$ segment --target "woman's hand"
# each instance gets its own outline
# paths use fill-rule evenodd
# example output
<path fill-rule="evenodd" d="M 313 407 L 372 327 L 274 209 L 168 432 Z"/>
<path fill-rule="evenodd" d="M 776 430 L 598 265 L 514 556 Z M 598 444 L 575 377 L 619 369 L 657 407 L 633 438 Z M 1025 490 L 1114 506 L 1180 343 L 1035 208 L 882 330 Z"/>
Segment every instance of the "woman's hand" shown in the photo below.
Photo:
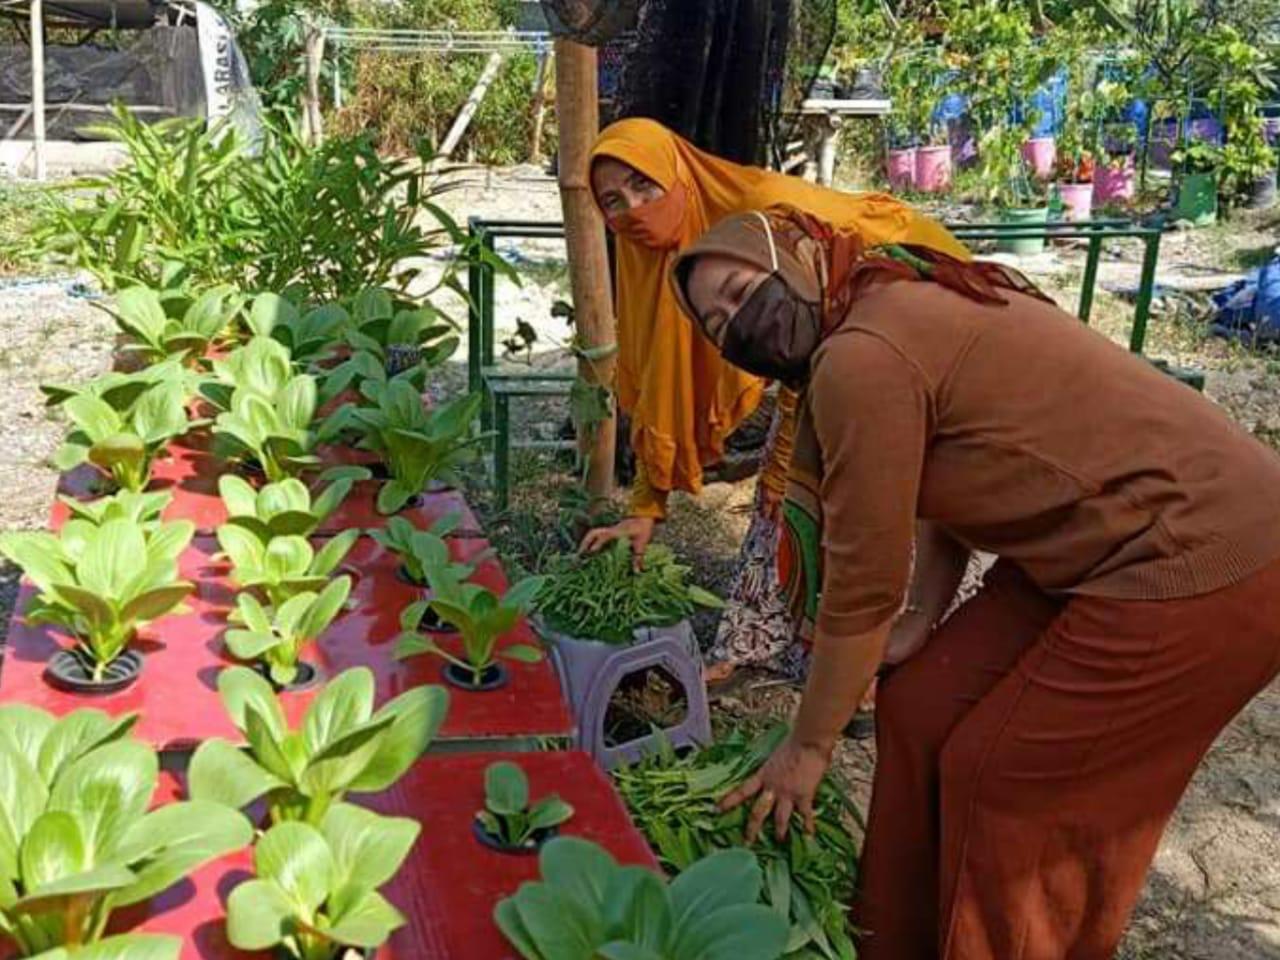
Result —
<path fill-rule="evenodd" d="M 647 517 L 629 517 L 612 526 L 596 528 L 587 532 L 580 545 L 580 552 L 595 553 L 610 543 L 624 537 L 629 539 L 636 570 L 641 568 L 644 554 L 653 536 L 657 520 Z"/>
<path fill-rule="evenodd" d="M 776 837 L 781 841 L 786 839 L 792 812 L 799 811 L 806 831 L 812 835 L 815 830 L 814 798 L 820 783 L 830 764 L 831 749 L 798 743 L 792 736 L 788 736 L 758 771 L 725 797 L 720 804 L 721 811 L 728 811 L 755 797 L 746 828 L 746 842 L 754 843 L 767 817 L 773 813 Z"/>

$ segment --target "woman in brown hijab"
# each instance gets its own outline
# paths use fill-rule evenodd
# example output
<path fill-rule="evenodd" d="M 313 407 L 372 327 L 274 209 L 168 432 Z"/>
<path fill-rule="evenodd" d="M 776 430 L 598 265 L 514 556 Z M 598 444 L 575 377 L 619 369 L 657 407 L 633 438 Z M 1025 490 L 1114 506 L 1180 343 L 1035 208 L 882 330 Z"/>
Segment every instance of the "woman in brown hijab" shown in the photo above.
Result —
<path fill-rule="evenodd" d="M 803 565 L 819 574 L 812 667 L 791 735 L 757 775 L 725 799 L 727 808 L 750 801 L 752 834 L 770 817 L 783 834 L 794 811 L 811 829 L 813 796 L 839 732 L 883 664 L 877 714 L 877 767 L 855 910 L 863 960 L 1102 960 L 1113 955 L 1165 824 L 1201 758 L 1226 723 L 1280 672 L 1280 461 L 1205 399 L 1060 311 L 1018 274 L 991 264 L 963 264 L 921 249 L 871 248 L 797 211 L 777 209 L 724 220 L 675 263 L 675 281 L 684 307 L 728 360 L 751 372 L 789 382 L 805 392 L 786 509 L 809 519 L 814 531 Z M 970 549 L 998 556 L 981 591 L 940 624 Z M 918 520 L 931 526 L 912 557 L 912 533 Z"/>

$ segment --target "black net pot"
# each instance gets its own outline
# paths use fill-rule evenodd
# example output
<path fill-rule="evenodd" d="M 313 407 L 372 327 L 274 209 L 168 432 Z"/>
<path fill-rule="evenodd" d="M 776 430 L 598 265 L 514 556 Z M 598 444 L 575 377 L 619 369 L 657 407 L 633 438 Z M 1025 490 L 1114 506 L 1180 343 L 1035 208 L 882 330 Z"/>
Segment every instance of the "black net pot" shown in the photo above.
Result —
<path fill-rule="evenodd" d="M 558 828 L 553 826 L 535 831 L 527 843 L 520 846 L 516 846 L 508 844 L 487 830 L 478 817 L 472 820 L 472 833 L 476 840 L 482 845 L 497 852 L 514 855 L 535 855 L 545 843 L 558 835 Z"/>
<path fill-rule="evenodd" d="M 63 649 L 54 654 L 49 660 L 46 667 L 46 677 L 49 683 L 56 688 L 67 692 L 91 695 L 113 694 L 130 686 L 139 678 L 143 668 L 143 655 L 135 650 L 126 650 L 107 665 L 101 680 L 94 680 L 93 675 L 93 660 L 79 649 Z"/>
<path fill-rule="evenodd" d="M 454 663 L 446 663 L 442 670 L 442 676 L 448 684 L 462 690 L 472 692 L 489 692 L 505 686 L 509 680 L 509 674 L 504 664 L 494 663 L 485 668 L 479 678 L 474 678 L 470 670 L 465 670 Z"/>

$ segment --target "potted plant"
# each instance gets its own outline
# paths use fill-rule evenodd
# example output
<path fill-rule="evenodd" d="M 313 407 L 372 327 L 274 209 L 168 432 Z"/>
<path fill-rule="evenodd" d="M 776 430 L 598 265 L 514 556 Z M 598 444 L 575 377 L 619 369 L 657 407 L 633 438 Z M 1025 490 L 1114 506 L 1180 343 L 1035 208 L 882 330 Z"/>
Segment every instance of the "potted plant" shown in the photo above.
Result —
<path fill-rule="evenodd" d="M 1274 94 L 1276 87 L 1268 73 L 1268 55 L 1263 49 L 1248 42 L 1230 25 L 1218 24 L 1206 34 L 1199 49 L 1201 67 L 1210 86 L 1209 96 L 1218 104 L 1225 134 L 1220 173 L 1220 192 L 1231 202 L 1239 202 L 1256 210 L 1274 204 L 1277 157 L 1267 142 L 1265 122 L 1261 115 L 1264 95 Z"/>
<path fill-rule="evenodd" d="M 202 358 L 209 347 L 229 326 L 243 306 L 243 299 L 232 287 L 223 285 L 210 288 L 192 299 L 180 290 L 158 291 L 146 286 L 126 287 L 116 295 L 114 306 L 98 306 L 113 317 L 126 340 L 123 351 L 136 357 L 145 365 L 171 358 L 184 362 Z"/>
<path fill-rule="evenodd" d="M 233 474 L 225 474 L 219 478 L 218 489 L 228 514 L 227 524 L 250 531 L 265 547 L 275 536 L 311 536 L 319 527 L 345 500 L 355 483 L 369 478 L 370 473 L 366 468 L 355 466 L 338 466 L 325 471 L 317 480 L 319 491 L 315 493 L 297 478 L 288 478 L 256 489 L 242 478 Z"/>
<path fill-rule="evenodd" d="M 1049 210 L 1038 185 L 1029 175 L 1021 148 L 1025 135 L 1025 126 L 1011 125 L 990 130 L 983 136 L 980 146 L 981 179 L 986 199 L 996 207 L 996 217 L 1002 222 L 1017 227 L 1032 227 L 1046 224 Z M 1017 236 L 998 241 L 997 250 L 1020 255 L 1034 255 L 1045 250 L 1044 236 Z"/>
<path fill-rule="evenodd" d="M 286 348 L 295 366 L 303 368 L 322 366 L 333 359 L 335 345 L 351 322 L 349 313 L 339 304 L 329 303 L 304 311 L 287 298 L 275 293 L 263 293 L 255 297 L 244 319 L 244 326 L 252 337 L 271 337 Z"/>
<path fill-rule="evenodd" d="M 181 436 L 198 423 L 188 420 L 185 393 L 181 382 L 153 384 L 140 393 L 126 409 L 119 411 L 101 397 L 83 394 L 69 398 L 61 405 L 74 425 L 65 442 L 52 458 L 53 465 L 64 473 L 88 462 L 113 482 L 117 489 L 141 491 L 149 482 L 153 462 L 170 441 Z"/>
<path fill-rule="evenodd" d="M 331 581 L 318 593 L 307 591 L 299 592 L 268 612 L 251 594 L 243 593 L 237 599 L 237 622 L 244 626 L 227 630 L 225 642 L 231 654 L 241 660 L 258 662 L 254 665 L 277 689 L 295 691 L 308 688 L 320 680 L 320 671 L 315 665 L 301 659 L 303 647 L 317 639 L 330 625 L 347 600 L 351 585 L 350 577 L 342 576 Z"/>
<path fill-rule="evenodd" d="M 406 919 L 377 891 L 399 871 L 420 833 L 420 824 L 408 818 L 381 816 L 353 805 L 339 804 L 331 807 L 317 825 L 290 821 L 273 826 L 258 840 L 254 850 L 255 878 L 236 885 L 227 899 L 227 934 L 231 945 L 241 950 L 266 951 L 295 960 L 354 960 L 372 955 Z"/>
<path fill-rule="evenodd" d="M 201 865 L 249 844 L 253 827 L 241 814 L 217 804 L 193 801 L 153 806 L 160 764 L 154 749 L 128 736 L 137 716 L 110 717 L 98 711 L 79 710 L 59 719 L 30 705 L 0 704 L 0 783 L 4 784 L 5 895 L 0 897 L 0 925 L 6 948 L 23 957 L 69 956 L 142 958 L 176 957 L 177 949 L 138 934 L 103 939 L 114 913 L 165 891 Z"/>
<path fill-rule="evenodd" d="M 417 625 L 410 622 L 406 629 L 437 633 L 452 633 L 452 629 L 428 602 L 432 595 L 430 584 L 433 576 L 438 583 L 446 579 L 451 583 L 460 585 L 472 575 L 480 562 L 492 555 L 492 550 L 486 550 L 467 563 L 452 561 L 448 545 L 443 538 L 456 527 L 461 518 L 457 513 L 450 513 L 439 519 L 427 530 L 420 530 L 403 517 L 391 517 L 385 529 L 369 530 L 369 535 L 384 548 L 401 560 L 395 574 L 403 581 L 423 589 L 423 601 L 414 608 L 422 611 Z"/>
<path fill-rule="evenodd" d="M 421 394 L 405 381 L 393 379 L 385 383 L 367 379 L 360 389 L 372 406 L 344 405 L 327 420 L 322 433 L 326 439 L 335 439 L 351 432 L 359 437 L 358 447 L 377 453 L 388 477 L 377 495 L 376 508 L 383 515 L 394 514 L 413 502 L 432 483 L 449 483 L 459 468 L 476 460 L 485 437 L 475 433 L 473 428 L 482 400 L 479 394 L 466 395 L 432 408 L 424 405 Z"/>
<path fill-rule="evenodd" d="M 216 536 L 221 552 L 231 563 L 231 582 L 240 588 L 260 593 L 271 607 L 278 608 L 293 597 L 307 591 L 317 592 L 324 589 L 361 534 L 358 529 L 347 530 L 326 539 L 318 552 L 305 537 L 294 535 L 272 536 L 265 540 L 256 533 L 239 524 L 227 523 L 217 529 Z"/>
<path fill-rule="evenodd" d="M 1066 75 L 1068 92 L 1056 142 L 1056 189 L 1064 211 L 1064 219 L 1071 221 L 1087 221 L 1091 216 L 1095 159 L 1098 152 L 1094 135 L 1096 69 L 1092 48 L 1097 33 L 1089 18 L 1077 15 L 1055 28 L 1049 40 Z"/>
<path fill-rule="evenodd" d="M 174 610 L 194 589 L 194 584 L 178 577 L 177 559 L 193 537 L 194 525 L 184 520 L 160 524 L 149 529 L 135 520 L 120 517 L 95 526 L 87 522 L 68 522 L 58 536 L 45 532 L 13 532 L 0 535 L 0 552 L 20 567 L 39 592 L 25 613 L 28 623 L 58 626 L 72 638 L 75 646 L 58 650 L 48 662 L 49 681 L 76 692 L 107 694 L 134 683 L 142 669 L 142 655 L 130 647 L 142 626 Z"/>
<path fill-rule="evenodd" d="M 138 492 L 123 490 L 113 495 L 85 501 L 66 495 L 60 495 L 59 500 L 68 510 L 70 517 L 69 523 L 84 522 L 97 527 L 112 519 L 126 519 L 138 524 L 148 534 L 152 533 L 160 523 L 162 514 L 171 502 L 171 495 L 168 491 L 148 492 Z"/>
<path fill-rule="evenodd" d="M 678 563 L 672 550 L 662 545 L 650 545 L 645 554 L 643 566 L 636 570 L 627 540 L 618 540 L 607 549 L 591 555 L 563 559 L 552 568 L 534 602 L 537 624 L 548 640 L 558 645 L 589 643 L 617 646 L 631 644 L 642 629 L 670 627 L 685 621 L 699 609 L 716 609 L 724 606 L 720 598 L 686 581 L 691 568 Z"/>
<path fill-rule="evenodd" d="M 395 656 L 401 659 L 425 653 L 444 659 L 443 677 L 451 685 L 473 692 L 484 692 L 499 688 L 507 682 L 507 671 L 500 658 L 533 664 L 543 659 L 543 652 L 536 646 L 518 643 L 497 647 L 500 637 L 510 631 L 529 607 L 545 581 L 540 577 L 529 577 L 511 586 L 501 598 L 482 586 L 470 583 L 459 583 L 451 576 L 428 571 L 431 599 L 408 605 L 402 613 L 400 623 L 402 631 L 396 645 Z M 425 604 L 435 610 L 440 619 L 456 628 L 461 635 L 461 656 L 446 651 L 435 638 L 416 632 Z"/>
<path fill-rule="evenodd" d="M 318 826 L 330 808 L 350 793 L 377 793 L 394 785 L 427 748 L 446 715 L 448 692 L 439 686 L 414 687 L 375 710 L 373 673 L 364 667 L 348 669 L 327 683 L 313 701 L 297 729 L 290 729 L 275 691 L 261 675 L 245 667 L 222 670 L 217 681 L 221 702 L 247 745 L 244 750 L 220 738 L 203 741 L 192 755 L 187 775 L 191 797 L 241 810 L 263 797 L 271 823 L 299 819 Z"/>
<path fill-rule="evenodd" d="M 319 440 L 313 428 L 318 404 L 317 385 L 314 376 L 296 373 L 287 349 L 271 337 L 255 337 L 246 345 L 213 362 L 214 377 L 200 388 L 203 395 L 220 410 L 214 421 L 215 450 L 222 458 L 239 462 L 274 483 L 320 464 L 313 451 Z"/>
<path fill-rule="evenodd" d="M 1192 141 L 1176 152 L 1174 158 L 1181 171 L 1177 189 L 1177 200 L 1174 207 L 1174 217 L 1188 221 L 1197 226 L 1202 226 L 1214 223 L 1217 219 L 1219 174 L 1222 164 L 1222 149 L 1216 145 L 1201 141 Z"/>
<path fill-rule="evenodd" d="M 504 853 L 534 853 L 546 842 L 556 835 L 559 826 L 571 818 L 574 811 L 558 794 L 548 794 L 530 806 L 528 777 L 520 766 L 508 761 L 499 761 L 487 766 L 485 773 L 485 807 L 477 812 L 473 824 L 473 831 L 479 843 Z"/>
<path fill-rule="evenodd" d="M 581 945 L 574 957 L 709 957 L 706 944 L 731 944 L 734 960 L 776 960 L 786 952 L 789 925 L 781 914 L 757 902 L 764 878 L 754 855 L 746 849 L 721 850 L 699 860 L 669 883 L 642 867 L 623 867 L 597 845 L 575 837 L 559 837 L 548 842 L 539 853 L 540 881 L 523 883 L 515 894 L 496 904 L 493 919 L 509 942 L 524 960 L 554 960 L 565 955 L 564 943 Z"/>

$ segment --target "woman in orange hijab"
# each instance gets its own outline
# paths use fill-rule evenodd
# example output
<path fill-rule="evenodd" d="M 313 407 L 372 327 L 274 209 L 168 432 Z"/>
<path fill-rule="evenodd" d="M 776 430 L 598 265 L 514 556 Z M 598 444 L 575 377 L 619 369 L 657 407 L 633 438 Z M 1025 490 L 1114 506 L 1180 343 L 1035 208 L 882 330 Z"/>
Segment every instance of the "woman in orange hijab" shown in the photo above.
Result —
<path fill-rule="evenodd" d="M 583 548 L 592 551 L 619 537 L 628 537 L 636 554 L 643 554 L 672 491 L 700 492 L 704 468 L 722 460 L 726 438 L 759 404 L 765 383 L 722 360 L 718 350 L 686 321 L 669 282 L 669 270 L 678 255 L 721 219 L 734 214 L 783 204 L 803 210 L 845 231 L 857 231 L 868 245 L 896 242 L 929 247 L 965 259 L 968 251 L 940 225 L 884 193 L 844 194 L 790 176 L 734 163 L 702 151 L 653 120 L 634 118 L 615 123 L 602 132 L 592 152 L 591 180 L 594 196 L 617 241 L 616 311 L 618 332 L 617 399 L 629 418 L 637 469 L 626 520 L 588 533 Z M 770 434 L 754 514 L 728 606 L 710 658 L 709 679 L 723 679 L 736 664 L 752 663 L 797 676 L 803 671 L 804 653 L 792 644 L 793 633 L 778 583 L 779 514 L 789 465 L 795 396 L 783 389 Z"/>

